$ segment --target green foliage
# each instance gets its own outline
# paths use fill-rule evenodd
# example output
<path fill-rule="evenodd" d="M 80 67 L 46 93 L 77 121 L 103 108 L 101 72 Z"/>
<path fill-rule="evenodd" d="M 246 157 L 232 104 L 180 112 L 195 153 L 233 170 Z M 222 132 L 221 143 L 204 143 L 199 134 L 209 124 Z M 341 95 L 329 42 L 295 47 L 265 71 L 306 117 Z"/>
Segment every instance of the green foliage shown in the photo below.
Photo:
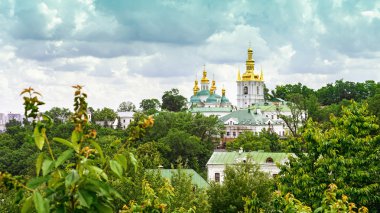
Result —
<path fill-rule="evenodd" d="M 186 106 L 187 100 L 184 96 L 180 95 L 179 94 L 179 90 L 174 88 L 170 91 L 166 91 L 162 97 L 162 104 L 161 108 L 164 110 L 166 110 L 176 112 L 182 111 L 186 109 Z"/>
<path fill-rule="evenodd" d="M 132 112 L 136 111 L 136 106 L 131 102 L 129 101 L 125 102 L 125 101 L 121 103 L 120 104 L 117 110 L 119 112 Z"/>
<path fill-rule="evenodd" d="M 143 99 L 140 103 L 140 108 L 145 114 L 150 115 L 154 114 L 158 112 L 161 106 L 159 100 L 155 99 Z"/>
<path fill-rule="evenodd" d="M 220 134 L 223 129 L 223 124 L 221 124 L 216 116 L 207 117 L 201 114 L 193 114 L 189 112 L 161 112 L 154 116 L 155 124 L 148 132 L 141 143 L 145 143 L 154 141 L 159 142 L 157 149 L 163 158 L 163 163 L 166 168 L 170 167 L 170 164 L 176 164 L 176 160 L 181 156 L 183 160 L 187 161 L 187 165 L 199 172 L 203 170 L 207 161 L 211 155 L 214 147 L 219 141 L 215 141 L 215 136 Z"/>
<path fill-rule="evenodd" d="M 295 153 L 296 157 L 290 157 L 288 165 L 281 167 L 280 180 L 283 186 L 284 192 L 291 192 L 299 199 L 309 205 L 315 207 L 321 204 L 324 190 L 331 182 L 338 186 L 338 195 L 346 194 L 356 203 L 360 206 L 365 205 L 371 210 L 379 209 L 380 203 L 380 179 L 379 152 L 380 148 L 378 132 L 379 127 L 376 123 L 376 118 L 369 115 L 366 104 L 358 104 L 353 101 L 350 106 L 343 108 L 341 117 L 331 116 L 329 126 L 325 129 L 321 128 L 316 122 L 309 121 L 301 138 L 295 139 L 291 141 L 290 146 L 291 151 Z"/>
<path fill-rule="evenodd" d="M 244 211 L 245 202 L 242 198 L 251 196 L 253 191 L 255 194 L 255 208 L 260 209 L 267 209 L 269 206 L 273 184 L 274 183 L 267 173 L 261 172 L 258 165 L 252 164 L 252 160 L 248 158 L 246 163 L 239 164 L 235 166 L 226 166 L 223 184 L 217 183 L 212 183 L 209 192 L 208 190 L 209 198 L 209 204 L 210 202 L 212 212 L 235 212 Z"/>
<path fill-rule="evenodd" d="M 53 120 L 55 124 L 64 123 L 69 120 L 70 117 L 72 113 L 71 113 L 69 109 L 65 108 L 54 107 L 44 113 L 44 114 L 48 116 L 53 119 Z"/>
<path fill-rule="evenodd" d="M 0 173 L 0 186 L 14 187 L 19 190 L 21 197 L 19 200 L 23 207 L 22 211 L 33 208 L 38 212 L 47 212 L 51 211 L 64 212 L 113 212 L 113 206 L 112 202 L 116 199 L 123 200 L 121 196 L 116 190 L 112 188 L 108 181 L 111 179 L 124 179 L 127 172 L 131 169 L 137 171 L 137 163 L 132 153 L 124 151 L 125 144 L 122 145 L 112 159 L 105 158 L 101 148 L 96 141 L 96 131 L 90 129 L 86 135 L 85 130 L 88 124 L 87 113 L 87 105 L 86 101 L 87 95 L 81 91 L 82 86 L 74 86 L 75 90 L 74 107 L 74 113 L 72 117 L 75 128 L 72 132 L 70 139 L 54 138 L 54 141 L 66 146 L 66 150 L 56 158 L 50 146 L 50 142 L 46 134 L 46 130 L 50 128 L 52 124 L 51 119 L 45 115 L 40 115 L 37 108 L 33 108 L 32 112 L 26 112 L 27 115 L 34 119 L 33 123 L 35 127 L 33 133 L 36 146 L 41 150 L 47 145 L 49 156 L 42 153 L 38 156 L 36 163 L 36 172 L 37 176 L 29 180 L 25 183 L 24 179 L 19 179 L 7 173 Z M 147 119 L 140 122 L 131 132 L 133 133 L 152 126 L 153 121 Z M 35 107 L 32 103 L 24 104 L 29 107 Z M 129 142 L 133 142 L 136 138 L 130 137 Z M 30 93 L 33 89 L 29 89 L 29 95 L 34 93 Z M 134 134 L 139 136 L 142 134 Z M 128 157 L 123 156 L 127 154 Z"/>
<path fill-rule="evenodd" d="M 117 117 L 117 113 L 113 110 L 109 108 L 105 107 L 102 109 L 97 109 L 97 110 L 93 112 L 92 117 L 94 121 L 104 121 L 105 123 L 104 125 L 108 127 L 108 126 L 112 124 L 113 122 Z"/>
<path fill-rule="evenodd" d="M 379 88 L 379 84 L 377 84 L 371 80 L 366 81 L 363 83 L 358 82 L 358 83 L 340 80 L 336 80 L 334 84 L 328 84 L 317 91 L 318 96 L 319 100 L 322 105 L 329 105 L 338 103 L 345 99 L 350 100 L 360 101 L 372 97 L 376 93 L 376 89 Z"/>
<path fill-rule="evenodd" d="M 226 147 L 228 151 L 238 150 L 241 148 L 246 151 L 254 151 L 261 150 L 275 152 L 283 151 L 281 143 L 277 134 L 266 130 L 264 130 L 259 134 L 254 133 L 251 131 L 246 131 L 239 135 L 235 140 L 227 142 Z"/>

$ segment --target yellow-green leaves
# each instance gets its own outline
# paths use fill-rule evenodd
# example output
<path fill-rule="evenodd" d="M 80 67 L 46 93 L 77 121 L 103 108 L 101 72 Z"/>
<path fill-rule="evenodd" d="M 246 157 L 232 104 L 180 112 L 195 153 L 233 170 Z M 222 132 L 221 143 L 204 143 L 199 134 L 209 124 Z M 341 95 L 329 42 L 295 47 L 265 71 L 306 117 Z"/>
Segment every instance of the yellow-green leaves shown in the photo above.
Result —
<path fill-rule="evenodd" d="M 40 153 L 38 157 L 37 156 L 36 165 L 36 174 L 38 177 L 41 170 L 44 156 L 44 153 Z"/>
<path fill-rule="evenodd" d="M 69 174 L 66 176 L 65 180 L 65 184 L 66 188 L 71 187 L 72 187 L 79 181 L 80 177 L 77 171 L 75 170 L 71 170 Z"/>
<path fill-rule="evenodd" d="M 110 167 L 111 169 L 114 173 L 115 174 L 120 178 L 122 178 L 123 170 L 122 166 L 118 162 L 114 160 L 110 160 Z"/>
<path fill-rule="evenodd" d="M 66 161 L 66 160 L 70 159 L 73 155 L 73 150 L 67 150 L 63 152 L 58 158 L 55 163 L 55 168 L 56 168 Z"/>
<path fill-rule="evenodd" d="M 53 161 L 49 159 L 45 159 L 43 162 L 42 166 L 42 170 L 43 176 L 45 176 L 50 173 L 54 166 L 54 161 Z"/>
<path fill-rule="evenodd" d="M 37 191 L 33 193 L 33 199 L 35 207 L 38 213 L 46 213 L 50 212 L 49 204 L 47 200 L 43 198 L 41 194 Z"/>
<path fill-rule="evenodd" d="M 41 150 L 42 150 L 45 140 L 46 129 L 45 128 L 38 125 L 34 128 L 34 131 L 33 135 L 36 146 Z"/>

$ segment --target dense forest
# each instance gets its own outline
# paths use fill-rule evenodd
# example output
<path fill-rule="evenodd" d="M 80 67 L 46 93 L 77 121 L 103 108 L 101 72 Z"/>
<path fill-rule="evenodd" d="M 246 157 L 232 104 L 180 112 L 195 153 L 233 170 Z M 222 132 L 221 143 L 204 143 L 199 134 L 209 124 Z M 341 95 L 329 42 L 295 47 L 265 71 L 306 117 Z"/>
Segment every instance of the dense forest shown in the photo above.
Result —
<path fill-rule="evenodd" d="M 280 138 L 274 133 L 265 131 L 258 135 L 248 131 L 227 144 L 226 150 L 238 150 L 241 146 L 245 151 L 256 150 L 292 153 L 287 164 L 281 166 L 281 173 L 275 178 L 270 177 L 249 160 L 245 163 L 227 167 L 223 184 L 211 182 L 209 188 L 202 188 L 192 184 L 191 177 L 181 171 L 188 168 L 193 169 L 206 179 L 206 164 L 218 142 L 218 136 L 223 133 L 224 127 L 215 116 L 207 117 L 201 114 L 192 114 L 186 111 L 186 100 L 176 88 L 164 93 L 161 102 L 156 99 L 143 99 L 138 108 L 129 102 L 122 102 L 117 111 L 136 111 L 134 119 L 125 131 L 119 126 L 115 129 L 108 127 L 117 117 L 116 112 L 110 108 L 96 109 L 87 106 L 87 95 L 81 86 L 74 86 L 74 110 L 55 107 L 46 112 L 40 112 L 38 107 L 44 104 L 39 93 L 30 88 L 22 92 L 27 120 L 22 124 L 15 121 L 8 122 L 6 132 L 0 135 L 0 212 L 284 212 L 378 212 L 380 208 L 380 143 L 379 120 L 380 84 L 373 81 L 358 83 L 339 80 L 315 91 L 300 83 L 275 86 L 274 90 L 266 92 L 266 100 L 282 99 L 287 101 L 293 116 L 282 117 L 292 132 L 287 138 Z M 178 169 L 169 180 L 161 177 L 158 167 Z M 305 120 L 297 120 L 299 112 L 308 112 Z M 105 126 L 96 125 L 96 121 L 107 121 Z M 92 121 L 88 117 L 88 110 L 92 115 Z"/>

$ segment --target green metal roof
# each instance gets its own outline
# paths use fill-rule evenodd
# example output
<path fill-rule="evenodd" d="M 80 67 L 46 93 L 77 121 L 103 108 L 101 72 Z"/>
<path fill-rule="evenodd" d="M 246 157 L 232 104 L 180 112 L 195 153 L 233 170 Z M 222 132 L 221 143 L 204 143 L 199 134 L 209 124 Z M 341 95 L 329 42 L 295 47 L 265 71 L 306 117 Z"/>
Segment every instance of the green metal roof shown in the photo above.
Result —
<path fill-rule="evenodd" d="M 234 164 L 239 163 L 239 159 L 243 158 L 247 158 L 247 156 L 250 156 L 253 160 L 255 162 L 261 164 L 261 163 L 265 163 L 268 158 L 272 158 L 274 163 L 280 162 L 288 157 L 288 155 L 292 155 L 289 153 L 284 153 L 264 152 L 258 151 L 248 152 L 244 152 L 240 153 L 235 151 L 233 152 L 214 152 L 207 163 L 207 165 L 212 165 L 219 164 L 223 165 L 228 164 Z"/>
<path fill-rule="evenodd" d="M 200 113 L 205 112 L 230 112 L 233 110 L 229 107 L 195 107 L 188 110 L 193 113 L 200 112 Z"/>
<path fill-rule="evenodd" d="M 290 109 L 286 104 L 282 104 L 277 102 L 268 102 L 264 103 L 256 103 L 255 105 L 248 107 L 253 110 L 258 109 L 259 109 L 264 112 L 267 111 L 277 111 L 278 108 L 280 112 L 281 111 L 284 112 L 290 111 Z M 278 103 L 278 105 L 275 105 L 275 103 Z"/>
<path fill-rule="evenodd" d="M 181 169 L 179 170 L 188 176 L 191 176 L 192 180 L 192 184 L 196 185 L 200 188 L 208 188 L 209 186 L 209 185 L 197 172 L 192 169 Z M 147 171 L 153 171 L 155 172 L 159 171 L 162 177 L 171 180 L 173 174 L 178 174 L 179 169 L 150 169 Z"/>
<path fill-rule="evenodd" d="M 234 118 L 237 119 L 238 123 L 238 125 L 249 125 L 253 126 L 258 125 L 262 125 L 269 121 L 270 119 L 260 114 L 256 114 L 255 115 L 254 110 L 243 109 L 232 112 L 220 118 L 221 121 L 224 122 L 230 119 L 230 118 Z"/>

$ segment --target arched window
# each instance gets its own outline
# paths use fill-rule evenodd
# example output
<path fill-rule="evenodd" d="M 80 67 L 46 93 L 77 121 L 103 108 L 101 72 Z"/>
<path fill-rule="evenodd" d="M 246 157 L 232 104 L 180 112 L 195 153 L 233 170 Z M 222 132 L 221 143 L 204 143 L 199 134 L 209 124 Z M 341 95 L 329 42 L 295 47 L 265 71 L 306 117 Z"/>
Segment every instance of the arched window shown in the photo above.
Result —
<path fill-rule="evenodd" d="M 266 163 L 273 163 L 274 162 L 272 158 L 270 157 L 269 157 L 266 159 Z"/>
<path fill-rule="evenodd" d="M 248 87 L 246 85 L 243 89 L 243 93 L 246 94 L 248 94 Z"/>
<path fill-rule="evenodd" d="M 259 96 L 259 86 L 257 86 L 257 93 Z"/>

